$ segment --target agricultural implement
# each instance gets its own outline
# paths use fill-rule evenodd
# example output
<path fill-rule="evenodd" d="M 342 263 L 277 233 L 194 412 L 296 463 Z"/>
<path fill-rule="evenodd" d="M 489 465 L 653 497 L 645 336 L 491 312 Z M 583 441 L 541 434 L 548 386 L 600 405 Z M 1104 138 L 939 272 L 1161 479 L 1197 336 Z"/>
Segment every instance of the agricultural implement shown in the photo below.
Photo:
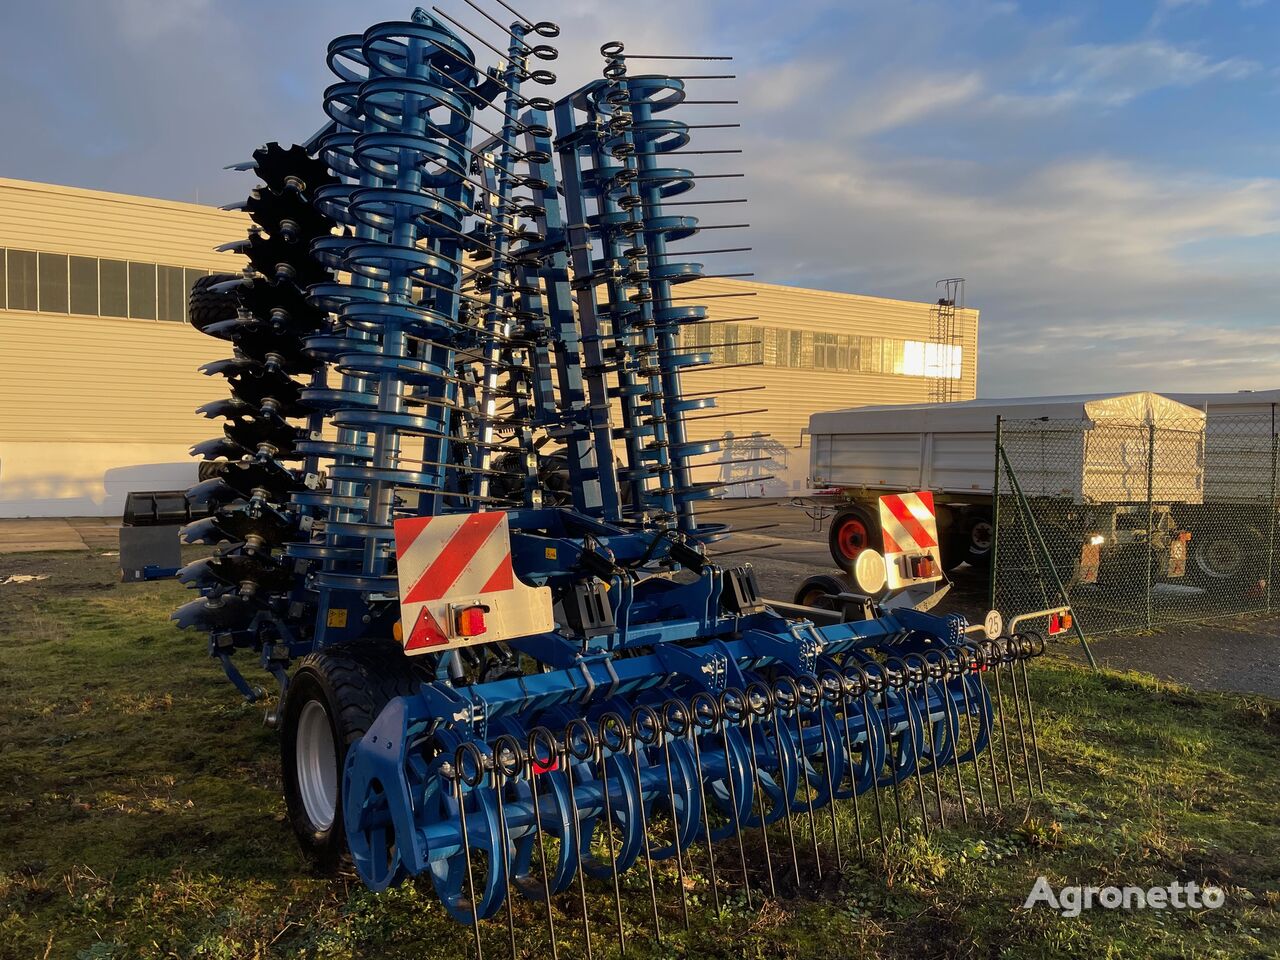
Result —
<path fill-rule="evenodd" d="M 437 7 L 330 43 L 326 127 L 304 146 L 265 145 L 244 166 L 262 181 L 241 207 L 255 223 L 247 239 L 230 245 L 250 263 L 243 275 L 206 277 L 192 294 L 191 322 L 233 346 L 233 356 L 202 369 L 226 380 L 232 396 L 201 408 L 224 432 L 194 448 L 210 478 L 191 493 L 215 509 L 183 530 L 185 541 L 218 546 L 179 575 L 201 595 L 173 614 L 180 625 L 208 632 L 210 651 L 245 697 L 265 696 L 237 665 L 251 655 L 278 681 L 284 784 L 290 818 L 306 853 L 327 866 L 346 854 L 373 891 L 428 873 L 446 910 L 481 938 L 481 922 L 504 913 L 515 955 L 514 894 L 541 902 L 554 952 L 557 922 L 578 924 L 589 955 L 588 885 L 611 892 L 620 949 L 626 951 L 620 875 L 643 870 L 655 936 L 662 937 L 664 864 L 674 862 L 684 923 L 695 876 L 707 875 L 716 910 L 732 884 L 753 904 L 904 836 L 917 806 L 922 829 L 1042 788 L 1025 663 L 1044 649 L 1036 635 L 976 635 L 964 620 L 843 593 L 815 611 L 763 601 L 751 565 L 729 562 L 718 486 L 696 479 L 719 443 L 695 438 L 693 422 L 714 415 L 715 397 L 681 390 L 682 374 L 713 362 L 680 333 L 711 318 L 690 291 L 709 273 L 701 258 L 733 250 L 687 243 L 727 225 L 700 223 L 685 196 L 706 177 L 684 167 L 694 136 L 705 124 L 681 116 L 715 100 L 689 97 L 685 85 L 721 76 L 638 74 L 622 43 L 605 44 L 602 77 L 555 102 L 544 96 L 557 26 L 525 19 L 503 3 L 511 21 L 481 13 L 505 38 L 499 67 L 478 66 L 472 44 L 493 45 Z M 569 922 L 553 908 L 554 896 L 572 890 L 584 908 Z"/>

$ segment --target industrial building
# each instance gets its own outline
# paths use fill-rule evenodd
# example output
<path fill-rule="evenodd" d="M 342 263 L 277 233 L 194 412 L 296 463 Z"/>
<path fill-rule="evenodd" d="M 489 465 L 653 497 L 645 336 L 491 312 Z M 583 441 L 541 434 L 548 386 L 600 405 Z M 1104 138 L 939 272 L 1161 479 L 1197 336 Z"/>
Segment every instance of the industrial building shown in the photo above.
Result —
<path fill-rule="evenodd" d="M 195 481 L 196 465 L 187 453 L 191 443 L 217 434 L 220 426 L 195 414 L 195 407 L 225 392 L 196 368 L 229 353 L 227 344 L 199 333 L 185 323 L 186 293 L 196 277 L 212 272 L 238 272 L 242 258 L 213 248 L 244 236 L 248 218 L 212 207 L 0 178 L 0 517 L 118 515 L 129 490 L 183 489 Z M 690 420 L 692 436 L 723 438 L 725 449 L 705 469 L 740 495 L 779 495 L 805 489 L 808 457 L 801 435 L 814 411 L 858 405 L 975 397 L 978 312 L 969 308 L 942 312 L 937 305 L 731 280 L 704 280 L 690 286 L 688 295 L 705 296 L 711 322 L 686 328 L 682 347 L 710 349 L 715 363 L 688 375 L 688 392 L 722 391 L 715 416 Z"/>

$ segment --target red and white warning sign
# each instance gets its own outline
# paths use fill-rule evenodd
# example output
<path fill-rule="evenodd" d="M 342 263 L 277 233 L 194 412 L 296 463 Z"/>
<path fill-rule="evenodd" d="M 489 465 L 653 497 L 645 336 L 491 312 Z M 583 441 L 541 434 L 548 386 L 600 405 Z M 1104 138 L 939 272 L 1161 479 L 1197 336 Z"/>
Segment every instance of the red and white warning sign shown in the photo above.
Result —
<path fill-rule="evenodd" d="M 401 611 L 401 637 L 407 654 L 424 653 L 548 632 L 554 629 L 551 590 L 546 587 L 529 587 L 513 575 L 508 517 L 502 510 L 479 513 L 413 518 L 396 521 L 394 525 Z"/>
<path fill-rule="evenodd" d="M 929 491 L 886 495 L 881 497 L 879 510 L 883 535 L 887 585 L 891 589 L 942 579 L 942 569 L 933 496 Z"/>

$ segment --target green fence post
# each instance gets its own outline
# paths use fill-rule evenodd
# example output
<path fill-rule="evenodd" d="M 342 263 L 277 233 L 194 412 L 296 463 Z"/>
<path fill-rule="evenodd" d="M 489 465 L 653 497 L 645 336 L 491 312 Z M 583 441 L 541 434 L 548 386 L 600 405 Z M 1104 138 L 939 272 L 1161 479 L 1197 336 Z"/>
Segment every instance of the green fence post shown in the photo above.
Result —
<path fill-rule="evenodd" d="M 1153 533 L 1154 516 L 1153 497 L 1154 489 L 1153 485 L 1156 432 L 1154 419 L 1148 425 L 1148 437 L 1147 492 L 1148 520 L 1146 533 L 1147 541 L 1145 554 L 1146 558 L 1145 568 L 1146 572 L 1145 592 L 1146 622 L 1147 629 L 1151 630 L 1153 626 L 1153 605 L 1152 601 L 1153 581 L 1152 568 L 1155 560 L 1154 551 L 1155 544 Z"/>
<path fill-rule="evenodd" d="M 999 502 L 1002 438 L 1002 416 L 997 414 L 995 426 L 995 456 L 992 501 L 992 537 L 988 609 L 996 609 L 996 588 L 999 572 L 998 564 L 999 532 Z"/>
<path fill-rule="evenodd" d="M 1002 460 L 1010 475 L 1009 481 L 1026 522 L 1034 531 L 1043 560 L 1053 579 L 1056 589 L 1066 605 L 1070 606 L 1069 597 L 1055 567 L 1039 526 L 1036 522 L 1017 478 L 1002 447 L 997 447 L 997 454 Z M 1097 664 L 1073 609 L 1073 628 L 1085 652 L 1091 667 L 1096 670 Z"/>

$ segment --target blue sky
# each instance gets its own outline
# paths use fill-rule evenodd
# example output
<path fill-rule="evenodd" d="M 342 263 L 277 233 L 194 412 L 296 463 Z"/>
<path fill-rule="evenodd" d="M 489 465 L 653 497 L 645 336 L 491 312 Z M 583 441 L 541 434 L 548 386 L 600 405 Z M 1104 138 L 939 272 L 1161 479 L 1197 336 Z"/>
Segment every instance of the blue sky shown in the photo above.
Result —
<path fill-rule="evenodd" d="M 513 5 L 563 24 L 560 93 L 599 72 L 598 44 L 621 38 L 632 52 L 734 54 L 736 82 L 704 81 L 698 92 L 742 100 L 733 117 L 708 106 L 707 120 L 740 120 L 741 131 L 707 132 L 705 146 L 742 146 L 743 157 L 706 160 L 705 171 L 744 171 L 753 251 L 741 265 L 766 281 L 927 300 L 938 277 L 967 276 L 969 303 L 981 309 L 980 392 L 988 396 L 1134 389 L 1225 390 L 1280 387 L 1280 130 L 1274 120 L 1280 100 L 1280 0 L 1124 0 L 1054 3 L 1019 0 L 832 0 L 645 0 L 521 0 Z M 0 175 L 212 203 L 243 197 L 250 181 L 221 169 L 268 139 L 302 139 L 320 125 L 325 45 L 333 36 L 410 13 L 411 3 L 298 0 L 49 0 L 5 7 L 6 56 L 0 59 Z M 459 0 L 435 1 L 472 26 L 483 22 Z M 649 13 L 644 23 L 627 22 L 640 6 Z"/>

